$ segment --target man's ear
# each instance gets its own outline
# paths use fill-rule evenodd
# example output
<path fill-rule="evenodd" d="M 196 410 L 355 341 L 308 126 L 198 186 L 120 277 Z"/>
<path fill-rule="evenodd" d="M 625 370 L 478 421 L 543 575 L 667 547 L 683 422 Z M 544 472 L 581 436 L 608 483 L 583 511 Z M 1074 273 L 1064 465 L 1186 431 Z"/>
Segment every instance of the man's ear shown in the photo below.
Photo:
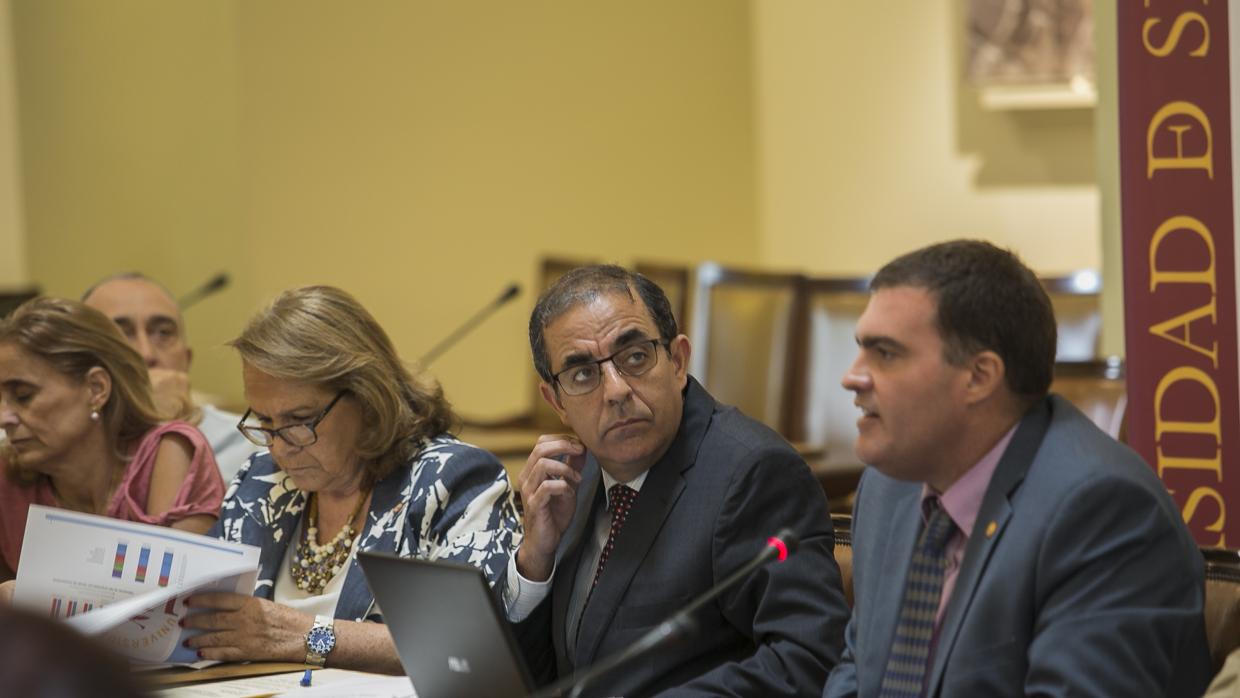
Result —
<path fill-rule="evenodd" d="M 112 377 L 106 370 L 99 366 L 95 366 L 88 370 L 84 379 L 84 383 L 88 393 L 89 408 L 93 411 L 101 411 L 110 397 L 112 386 Z"/>
<path fill-rule="evenodd" d="M 1004 362 L 998 354 L 990 350 L 986 350 L 978 353 L 969 359 L 967 366 L 969 370 L 969 378 L 967 388 L 970 403 L 982 402 L 1006 387 L 1005 377 L 1006 373 Z"/>
<path fill-rule="evenodd" d="M 193 349 L 187 346 L 185 352 L 186 350 L 186 368 L 187 372 L 191 368 L 192 364 L 193 356 Z"/>
<path fill-rule="evenodd" d="M 563 406 L 557 391 L 553 386 L 544 381 L 539 384 L 540 393 L 545 402 L 552 408 L 565 426 L 569 426 L 566 420 L 566 411 Z"/>
<path fill-rule="evenodd" d="M 688 369 L 691 356 L 691 345 L 686 335 L 680 334 L 669 343 L 668 349 L 678 385 L 683 389 L 687 381 Z"/>

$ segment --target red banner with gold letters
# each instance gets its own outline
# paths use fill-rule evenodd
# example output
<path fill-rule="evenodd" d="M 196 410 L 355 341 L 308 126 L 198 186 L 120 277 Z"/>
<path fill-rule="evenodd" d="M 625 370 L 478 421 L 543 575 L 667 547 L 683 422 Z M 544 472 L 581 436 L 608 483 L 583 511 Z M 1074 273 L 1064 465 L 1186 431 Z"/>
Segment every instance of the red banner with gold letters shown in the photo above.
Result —
<path fill-rule="evenodd" d="M 1170 491 L 1198 542 L 1205 546 L 1240 547 L 1240 518 L 1228 515 L 1228 509 L 1240 509 L 1240 394 L 1238 387 L 1231 93 L 1227 3 L 1119 0 L 1118 7 L 1118 48 L 1122 215 L 1127 373 L 1129 397 L 1128 442 L 1151 464 Z"/>

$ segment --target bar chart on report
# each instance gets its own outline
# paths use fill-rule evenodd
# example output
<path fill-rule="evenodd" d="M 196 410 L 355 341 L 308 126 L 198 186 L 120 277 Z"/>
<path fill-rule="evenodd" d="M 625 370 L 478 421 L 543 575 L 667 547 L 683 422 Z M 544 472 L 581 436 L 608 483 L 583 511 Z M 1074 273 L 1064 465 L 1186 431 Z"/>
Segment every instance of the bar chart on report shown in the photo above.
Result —
<path fill-rule="evenodd" d="M 160 550 L 155 556 L 150 545 L 140 545 L 136 557 L 136 563 L 130 566 L 129 561 L 132 554 L 130 544 L 124 540 L 116 542 L 111 571 L 111 577 L 118 580 L 131 580 L 139 584 L 145 584 L 149 581 L 160 587 L 167 587 L 172 579 L 174 564 L 177 557 L 176 551 L 171 547 Z M 158 560 L 158 575 L 153 575 L 151 565 L 153 558 Z"/>

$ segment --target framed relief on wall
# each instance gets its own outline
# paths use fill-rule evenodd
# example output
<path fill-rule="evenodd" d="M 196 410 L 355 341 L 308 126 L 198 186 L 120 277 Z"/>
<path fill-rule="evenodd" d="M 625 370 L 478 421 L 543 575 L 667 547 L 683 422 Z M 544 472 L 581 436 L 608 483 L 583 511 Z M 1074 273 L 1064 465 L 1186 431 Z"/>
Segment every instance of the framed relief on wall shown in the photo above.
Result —
<path fill-rule="evenodd" d="M 983 102 L 990 95 L 1010 95 L 1019 100 L 1023 96 L 1038 103 L 1037 95 L 1069 97 L 1075 94 L 1090 105 L 1093 99 L 1094 61 L 1092 0 L 967 0 L 969 25 L 966 75 L 969 82 L 983 91 Z M 1045 106 L 1086 106 L 1077 103 L 1055 104 L 1053 98 Z"/>

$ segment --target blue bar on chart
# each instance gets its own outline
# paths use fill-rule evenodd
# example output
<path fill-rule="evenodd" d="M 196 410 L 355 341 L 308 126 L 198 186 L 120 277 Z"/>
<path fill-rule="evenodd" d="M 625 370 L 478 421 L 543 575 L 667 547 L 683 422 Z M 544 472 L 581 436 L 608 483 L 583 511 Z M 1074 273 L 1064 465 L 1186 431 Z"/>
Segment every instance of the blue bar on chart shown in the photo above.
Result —
<path fill-rule="evenodd" d="M 159 581 L 159 586 L 164 587 L 168 586 L 170 580 L 170 576 L 173 560 L 173 551 L 165 551 L 162 560 Z"/>
<path fill-rule="evenodd" d="M 135 580 L 140 583 L 145 581 L 151 550 L 149 546 L 143 545 L 140 550 L 140 552 Z"/>
<path fill-rule="evenodd" d="M 117 579 L 121 578 L 125 561 L 127 550 L 127 543 L 118 541 L 112 573 L 112 577 Z"/>

